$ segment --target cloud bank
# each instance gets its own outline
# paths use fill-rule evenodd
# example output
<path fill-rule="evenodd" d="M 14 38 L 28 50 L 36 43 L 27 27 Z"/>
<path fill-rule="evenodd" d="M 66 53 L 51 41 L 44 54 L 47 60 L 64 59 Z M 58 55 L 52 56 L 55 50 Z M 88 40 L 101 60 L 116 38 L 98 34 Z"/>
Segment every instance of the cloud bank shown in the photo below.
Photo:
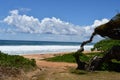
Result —
<path fill-rule="evenodd" d="M 15 9 L 17 10 L 11 10 L 9 13 L 10 15 L 4 18 L 3 21 L 5 23 L 9 25 L 10 26 L 6 31 L 10 30 L 8 31 L 10 32 L 17 33 L 21 32 L 19 33 L 29 33 L 34 34 L 32 33 L 41 34 L 50 34 L 65 35 L 76 35 L 83 36 L 85 37 L 90 36 L 90 35 L 93 31 L 96 26 L 103 24 L 109 21 L 109 20 L 105 18 L 101 20 L 95 20 L 93 24 L 94 25 L 85 26 L 81 26 L 72 24 L 68 22 L 62 21 L 61 19 L 53 17 L 51 18 L 45 18 L 41 20 L 39 20 L 39 19 L 32 16 L 25 15 L 21 15 L 19 12 L 19 10 Z"/>

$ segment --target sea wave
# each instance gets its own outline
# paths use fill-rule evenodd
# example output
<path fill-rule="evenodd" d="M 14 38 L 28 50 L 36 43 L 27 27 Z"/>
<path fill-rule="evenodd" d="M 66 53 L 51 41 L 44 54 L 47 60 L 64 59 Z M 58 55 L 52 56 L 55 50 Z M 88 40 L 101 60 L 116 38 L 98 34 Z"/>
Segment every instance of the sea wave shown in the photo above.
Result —
<path fill-rule="evenodd" d="M 79 44 L 78 46 L 76 45 L 74 46 L 70 45 L 72 46 L 68 45 L 63 45 L 65 46 L 59 45 L 36 45 L 38 46 L 32 45 L 24 45 L 20 46 L 0 46 L 0 51 L 4 52 L 8 54 L 14 55 L 27 54 L 39 54 L 52 53 L 65 52 L 69 52 L 76 51 L 80 48 Z M 85 48 L 85 50 L 89 50 L 94 46 L 92 45 L 87 45 L 83 48 Z"/>

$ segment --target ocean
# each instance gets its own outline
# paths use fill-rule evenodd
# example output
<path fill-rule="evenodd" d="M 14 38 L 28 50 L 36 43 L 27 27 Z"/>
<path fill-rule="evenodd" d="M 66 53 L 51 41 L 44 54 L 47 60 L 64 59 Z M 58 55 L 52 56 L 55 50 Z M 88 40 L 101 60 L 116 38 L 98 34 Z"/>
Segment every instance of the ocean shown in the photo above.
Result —
<path fill-rule="evenodd" d="M 16 55 L 31 54 L 39 54 L 52 53 L 50 54 L 54 53 L 67 52 L 72 52 L 77 51 L 80 47 L 81 42 L 64 42 L 48 41 L 29 41 L 13 40 L 0 40 L 0 51 L 1 51 L 8 54 L 12 55 Z M 89 50 L 93 47 L 93 43 L 89 44 L 84 47 L 86 49 L 84 50 Z"/>

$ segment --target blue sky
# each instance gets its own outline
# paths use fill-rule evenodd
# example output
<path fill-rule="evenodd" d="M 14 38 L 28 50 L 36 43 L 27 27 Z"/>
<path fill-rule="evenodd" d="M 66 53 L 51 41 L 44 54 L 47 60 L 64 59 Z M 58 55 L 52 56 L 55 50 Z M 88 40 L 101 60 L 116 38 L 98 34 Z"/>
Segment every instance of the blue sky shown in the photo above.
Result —
<path fill-rule="evenodd" d="M 20 0 L 22 1 L 16 0 L 1 0 L 0 5 L 0 39 L 5 39 L 10 40 L 14 39 L 15 40 L 42 40 L 49 41 L 82 41 L 87 39 L 93 31 L 94 28 L 99 25 L 108 22 L 116 13 L 120 11 L 120 7 L 119 5 L 120 1 L 110 0 Z M 98 37 L 95 39 L 99 39 L 99 37 Z"/>

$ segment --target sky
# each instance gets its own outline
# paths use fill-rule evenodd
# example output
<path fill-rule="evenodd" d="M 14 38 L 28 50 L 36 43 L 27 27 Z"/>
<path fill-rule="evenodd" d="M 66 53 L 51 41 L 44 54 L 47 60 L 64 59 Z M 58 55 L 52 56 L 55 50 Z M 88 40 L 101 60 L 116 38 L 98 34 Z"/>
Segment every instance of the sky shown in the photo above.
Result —
<path fill-rule="evenodd" d="M 19 0 L 1 0 L 0 5 L 0 40 L 25 40 L 44 41 L 62 41 L 77 42 L 81 42 L 88 39 L 94 30 L 94 28 L 109 21 L 110 19 L 120 11 L 120 4 L 119 6 L 120 1 L 118 0 L 117 1 L 113 0 Z M 102 37 L 99 36 L 95 37 L 95 41 L 102 39 L 100 38 Z"/>

